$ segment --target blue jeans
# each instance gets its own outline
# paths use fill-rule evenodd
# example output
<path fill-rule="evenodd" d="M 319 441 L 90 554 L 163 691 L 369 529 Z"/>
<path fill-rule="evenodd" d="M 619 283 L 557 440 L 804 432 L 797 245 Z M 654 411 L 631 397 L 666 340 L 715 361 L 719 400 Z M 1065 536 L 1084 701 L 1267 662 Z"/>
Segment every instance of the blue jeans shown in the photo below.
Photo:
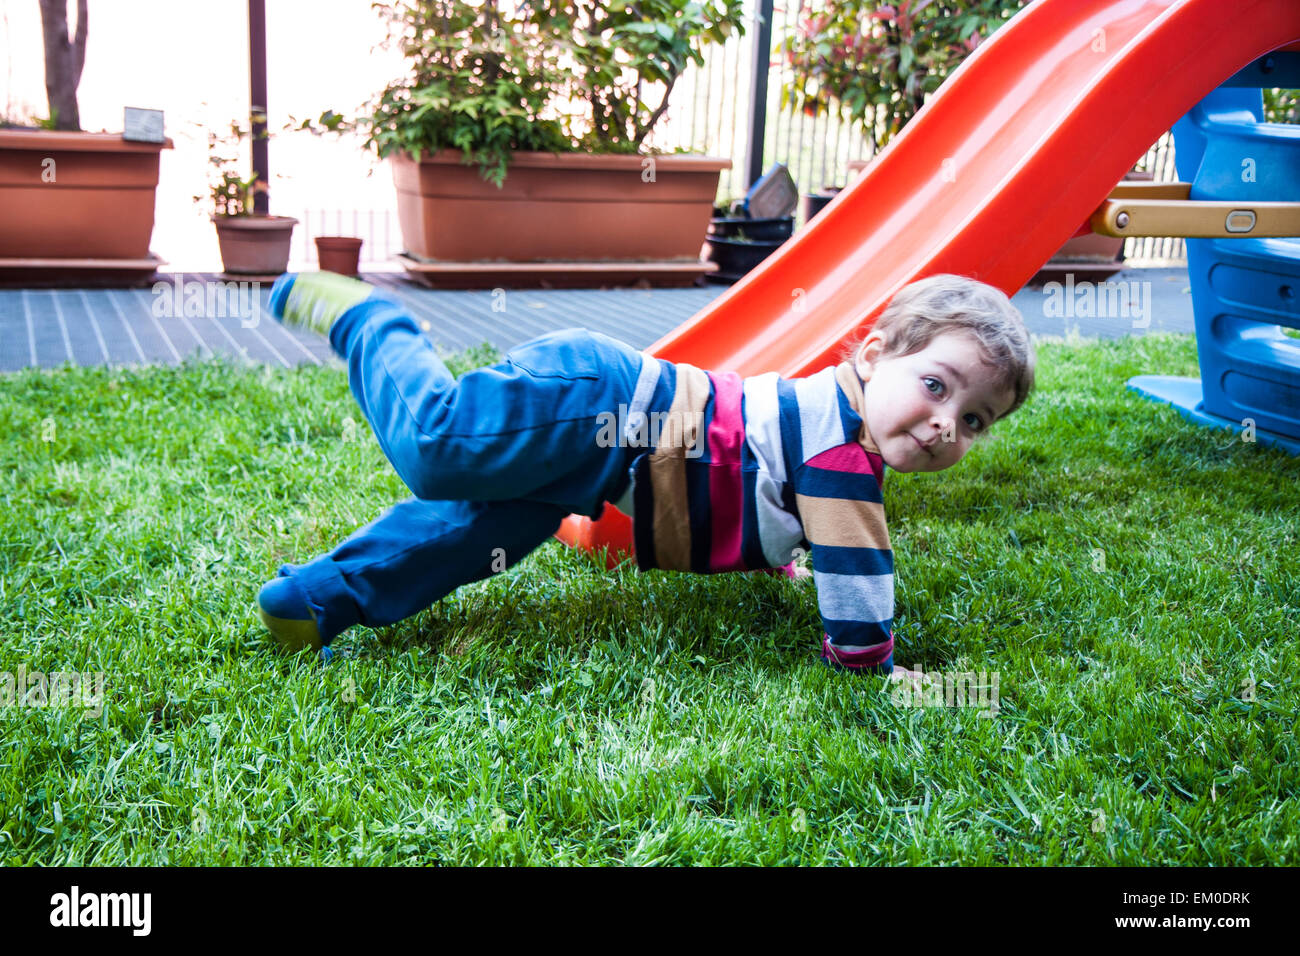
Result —
<path fill-rule="evenodd" d="M 293 575 L 306 592 L 325 643 L 353 624 L 385 625 L 413 615 L 459 587 L 514 564 L 552 536 L 568 513 L 596 516 L 627 489 L 629 466 L 642 449 L 598 439 L 607 413 L 616 415 L 620 404 L 631 408 L 639 380 L 644 398 L 647 380 L 653 378 L 651 405 L 667 407 L 672 387 L 658 382 L 658 362 L 642 376 L 644 355 L 600 333 L 576 330 L 548 334 L 516 348 L 498 365 L 469 372 L 457 383 L 411 317 L 387 299 L 373 298 L 344 312 L 331 329 L 330 344 L 347 361 L 350 387 L 386 456 L 413 495 L 306 565 L 282 565 L 279 575 Z"/>

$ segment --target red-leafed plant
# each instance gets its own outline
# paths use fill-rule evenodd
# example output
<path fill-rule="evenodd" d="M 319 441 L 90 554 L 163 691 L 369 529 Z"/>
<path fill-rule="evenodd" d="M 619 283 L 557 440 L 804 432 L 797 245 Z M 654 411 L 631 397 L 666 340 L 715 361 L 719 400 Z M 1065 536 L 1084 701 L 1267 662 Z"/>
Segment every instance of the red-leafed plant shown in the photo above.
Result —
<path fill-rule="evenodd" d="M 1019 9 L 1022 0 L 899 0 L 893 4 L 869 0 L 800 0 L 797 30 L 780 44 L 780 55 L 795 75 L 782 89 L 782 107 L 814 116 L 830 113 L 861 128 L 877 149 L 883 147 L 924 104 L 926 96 L 937 88 L 971 51 Z"/>

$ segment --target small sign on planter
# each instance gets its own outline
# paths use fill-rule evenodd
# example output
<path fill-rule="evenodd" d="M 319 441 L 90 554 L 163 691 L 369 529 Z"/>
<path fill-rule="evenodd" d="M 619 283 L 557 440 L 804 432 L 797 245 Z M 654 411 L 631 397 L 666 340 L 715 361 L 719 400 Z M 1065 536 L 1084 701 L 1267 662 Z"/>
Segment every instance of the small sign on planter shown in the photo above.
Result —
<path fill-rule="evenodd" d="M 131 141 L 161 143 L 165 141 L 164 128 L 164 111 L 158 110 L 124 107 L 123 139 Z"/>
<path fill-rule="evenodd" d="M 796 186 L 786 166 L 782 164 L 776 164 L 752 186 L 746 196 L 744 207 L 749 217 L 756 219 L 779 218 L 790 216 L 794 211 L 798 202 L 798 194 Z"/>

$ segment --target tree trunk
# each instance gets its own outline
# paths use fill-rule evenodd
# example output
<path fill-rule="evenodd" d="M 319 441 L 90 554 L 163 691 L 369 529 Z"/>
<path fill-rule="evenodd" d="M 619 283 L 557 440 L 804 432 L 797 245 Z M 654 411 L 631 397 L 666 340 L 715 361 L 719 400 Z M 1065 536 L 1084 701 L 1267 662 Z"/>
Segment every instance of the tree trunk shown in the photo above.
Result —
<path fill-rule="evenodd" d="M 77 92 L 84 64 L 87 33 L 87 0 L 77 0 L 77 22 L 74 39 L 68 39 L 67 0 L 39 0 L 44 39 L 46 88 L 50 114 L 56 129 L 78 131 L 80 126 Z"/>

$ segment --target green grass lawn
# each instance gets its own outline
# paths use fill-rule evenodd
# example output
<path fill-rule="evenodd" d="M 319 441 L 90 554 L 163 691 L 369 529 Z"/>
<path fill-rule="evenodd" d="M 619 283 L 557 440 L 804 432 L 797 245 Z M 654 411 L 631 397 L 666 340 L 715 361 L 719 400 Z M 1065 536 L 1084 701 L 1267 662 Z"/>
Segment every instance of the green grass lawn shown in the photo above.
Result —
<path fill-rule="evenodd" d="M 334 663 L 278 655 L 252 609 L 255 592 L 283 561 L 307 561 L 405 495 L 334 367 L 278 371 L 212 362 L 168 369 L 27 371 L 1 379 L 0 670 L 103 672 L 103 708 L 0 708 L 0 862 L 11 864 L 571 863 L 1296 864 L 1300 763 L 1295 732 L 1300 623 L 1300 460 L 1194 425 L 1122 387 L 1133 373 L 1196 374 L 1194 340 L 1154 334 L 1116 342 L 1041 344 L 1039 386 L 1027 405 L 948 473 L 889 476 L 884 489 L 898 571 L 897 662 L 930 670 L 997 672 L 999 709 L 899 706 L 884 679 L 834 672 L 817 662 L 820 632 L 812 583 L 762 576 L 608 573 L 554 541 L 497 578 L 468 587 L 398 626 L 343 634 Z"/>

